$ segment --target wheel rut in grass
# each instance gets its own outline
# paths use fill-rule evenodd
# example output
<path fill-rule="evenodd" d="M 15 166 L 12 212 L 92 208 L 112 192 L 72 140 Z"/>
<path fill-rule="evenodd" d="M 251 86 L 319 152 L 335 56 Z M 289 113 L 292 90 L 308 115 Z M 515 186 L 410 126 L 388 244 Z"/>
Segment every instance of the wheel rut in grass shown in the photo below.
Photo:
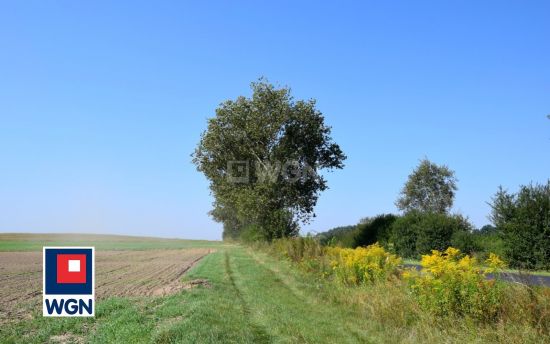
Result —
<path fill-rule="evenodd" d="M 251 250 L 245 250 L 248 259 L 252 260 L 259 269 L 257 277 L 261 274 L 265 274 L 265 280 L 271 281 L 273 287 L 279 287 L 282 292 L 286 293 L 290 303 L 294 305 L 303 304 L 308 304 L 304 308 L 302 317 L 306 318 L 310 317 L 312 322 L 319 316 L 314 313 L 317 311 L 331 308 L 334 306 L 327 300 L 322 298 L 314 288 L 313 286 L 304 284 L 290 272 L 270 264 L 269 260 L 264 254 L 255 252 Z M 345 330 L 348 340 L 341 338 L 342 342 L 366 342 L 365 334 L 356 330 L 356 325 L 344 320 L 339 317 L 333 317 L 335 323 L 341 322 L 339 327 Z M 342 313 L 342 309 L 338 309 L 337 312 Z M 355 316 L 350 310 L 349 315 Z M 304 338 L 302 341 L 308 341 Z"/>
<path fill-rule="evenodd" d="M 249 322 L 248 323 L 251 328 L 254 339 L 254 342 L 261 343 L 269 343 L 273 341 L 270 335 L 269 335 L 264 327 L 254 322 L 252 317 L 251 310 L 250 306 L 245 299 L 241 291 L 236 284 L 235 280 L 234 273 L 231 266 L 229 254 L 225 251 L 224 259 L 225 265 L 225 269 L 229 279 L 232 288 L 233 288 L 238 299 L 244 314 L 248 318 Z"/>
<path fill-rule="evenodd" d="M 315 298 L 310 295 L 308 295 L 291 284 L 286 275 L 278 269 L 274 269 L 269 266 L 265 260 L 260 257 L 255 253 L 249 251 L 248 253 L 256 263 L 269 273 L 272 277 L 273 281 L 279 284 L 295 297 L 298 300 L 302 302 L 306 302 L 311 304 L 315 304 L 319 303 L 318 298 Z"/>

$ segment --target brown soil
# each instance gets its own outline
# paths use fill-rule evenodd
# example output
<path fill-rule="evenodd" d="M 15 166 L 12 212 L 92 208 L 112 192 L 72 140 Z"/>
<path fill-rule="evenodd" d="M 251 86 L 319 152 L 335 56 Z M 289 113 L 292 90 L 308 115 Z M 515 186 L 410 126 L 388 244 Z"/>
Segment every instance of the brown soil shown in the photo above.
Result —
<path fill-rule="evenodd" d="M 210 252 L 208 249 L 175 249 L 171 250 L 121 251 L 96 251 L 96 300 L 114 296 L 162 296 L 174 293 L 183 289 L 188 289 L 198 284 L 207 285 L 207 281 L 197 280 L 182 283 L 181 278 L 197 261 Z M 35 310 L 40 311 L 42 296 L 42 252 L 0 252 L 0 323 L 16 318 L 22 318 L 28 316 Z"/>

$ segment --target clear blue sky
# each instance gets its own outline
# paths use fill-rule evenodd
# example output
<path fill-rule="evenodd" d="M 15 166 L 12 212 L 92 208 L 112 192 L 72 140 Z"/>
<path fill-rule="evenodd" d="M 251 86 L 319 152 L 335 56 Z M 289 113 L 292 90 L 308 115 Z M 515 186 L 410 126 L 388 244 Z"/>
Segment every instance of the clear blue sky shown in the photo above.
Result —
<path fill-rule="evenodd" d="M 333 2 L 243 2 L 239 4 L 172 1 L 4 1 L 0 13 L 0 232 L 56 231 L 114 233 L 212 239 L 221 238 L 221 227 L 206 216 L 212 202 L 205 178 L 191 165 L 189 156 L 220 101 L 249 93 L 249 83 L 263 75 L 273 82 L 291 86 L 297 98 L 315 98 L 328 123 L 333 126 L 333 136 L 349 157 L 345 169 L 328 175 L 330 189 L 320 197 L 315 221 L 304 230 L 322 231 L 334 226 L 356 223 L 361 217 L 395 211 L 394 201 L 408 174 L 423 156 L 456 170 L 459 186 L 454 210 L 468 216 L 478 227 L 488 222 L 488 202 L 500 184 L 514 192 L 520 184 L 545 181 L 550 175 L 550 67 L 550 1 L 473 1 Z"/>

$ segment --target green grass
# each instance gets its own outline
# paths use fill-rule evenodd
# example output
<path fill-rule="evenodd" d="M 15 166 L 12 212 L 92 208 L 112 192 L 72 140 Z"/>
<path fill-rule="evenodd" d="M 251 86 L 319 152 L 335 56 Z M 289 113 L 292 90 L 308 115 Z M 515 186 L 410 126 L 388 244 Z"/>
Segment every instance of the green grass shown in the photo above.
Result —
<path fill-rule="evenodd" d="M 141 237 L 110 235 L 88 234 L 44 234 L 10 233 L 0 233 L 0 251 L 41 251 L 43 246 L 93 246 L 98 250 L 136 250 L 159 249 L 198 248 L 212 248 L 219 247 L 224 244 L 218 241 L 170 239 L 148 237 Z"/>
<path fill-rule="evenodd" d="M 305 280 L 300 281 L 290 275 L 283 274 L 278 270 L 283 265 L 264 255 L 257 256 L 245 248 L 235 247 L 220 250 L 207 256 L 186 275 L 185 279 L 207 279 L 212 287 L 202 286 L 167 297 L 149 298 L 114 298 L 97 303 L 95 319 L 59 318 L 44 318 L 37 312 L 32 319 L 2 326 L 0 337 L 2 342 L 39 343 L 58 338 L 81 339 L 93 343 L 117 342 L 158 343 L 184 342 L 189 343 L 264 343 L 271 342 L 290 343 L 299 342 L 354 343 L 367 341 L 367 333 L 361 329 L 364 321 L 353 312 L 319 299 Z"/>
<path fill-rule="evenodd" d="M 211 287 L 200 286 L 168 297 L 146 298 L 113 298 L 96 304 L 96 317 L 92 319 L 62 318 L 44 318 L 36 312 L 33 319 L 2 326 L 0 336 L 2 342 L 41 343 L 63 336 L 70 339 L 81 339 L 93 343 L 118 342 L 147 343 L 171 343 L 175 342 L 194 343 L 266 343 L 270 342 L 293 343 L 303 342 L 328 343 L 348 343 L 367 342 L 367 333 L 363 328 L 364 320 L 348 309 L 324 301 L 317 296 L 317 288 L 308 284 L 308 279 L 300 280 L 291 275 L 282 273 L 283 264 L 261 254 L 255 254 L 242 247 L 232 247 L 219 250 L 207 256 L 186 275 L 185 279 L 207 279 Z"/>
<path fill-rule="evenodd" d="M 210 286 L 199 286 L 164 297 L 109 298 L 96 304 L 96 318 L 43 318 L 39 309 L 27 319 L 0 325 L 0 343 L 40 343 L 49 342 L 126 343 L 429 343 L 501 343 L 542 343 L 549 335 L 535 332 L 531 325 L 511 322 L 489 325 L 477 324 L 467 319 L 433 317 L 418 309 L 411 295 L 399 284 L 389 283 L 358 287 L 345 287 L 302 271 L 294 264 L 242 246 L 217 244 L 217 250 L 204 258 L 184 276 L 183 280 L 206 279 Z"/>

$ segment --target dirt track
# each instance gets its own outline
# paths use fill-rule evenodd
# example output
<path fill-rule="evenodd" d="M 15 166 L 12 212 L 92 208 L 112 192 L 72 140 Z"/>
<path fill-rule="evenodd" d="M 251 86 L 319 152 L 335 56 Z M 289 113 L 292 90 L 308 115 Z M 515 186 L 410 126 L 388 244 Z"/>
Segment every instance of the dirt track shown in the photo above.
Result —
<path fill-rule="evenodd" d="M 118 251 L 96 251 L 96 299 L 102 299 L 113 296 L 160 296 L 173 293 L 187 286 L 180 281 L 181 276 L 202 257 L 209 253 L 209 249 L 176 249 L 172 250 Z M 10 319 L 30 316 L 31 310 L 40 310 L 42 295 L 42 252 L 0 252 L 0 323 Z"/>

